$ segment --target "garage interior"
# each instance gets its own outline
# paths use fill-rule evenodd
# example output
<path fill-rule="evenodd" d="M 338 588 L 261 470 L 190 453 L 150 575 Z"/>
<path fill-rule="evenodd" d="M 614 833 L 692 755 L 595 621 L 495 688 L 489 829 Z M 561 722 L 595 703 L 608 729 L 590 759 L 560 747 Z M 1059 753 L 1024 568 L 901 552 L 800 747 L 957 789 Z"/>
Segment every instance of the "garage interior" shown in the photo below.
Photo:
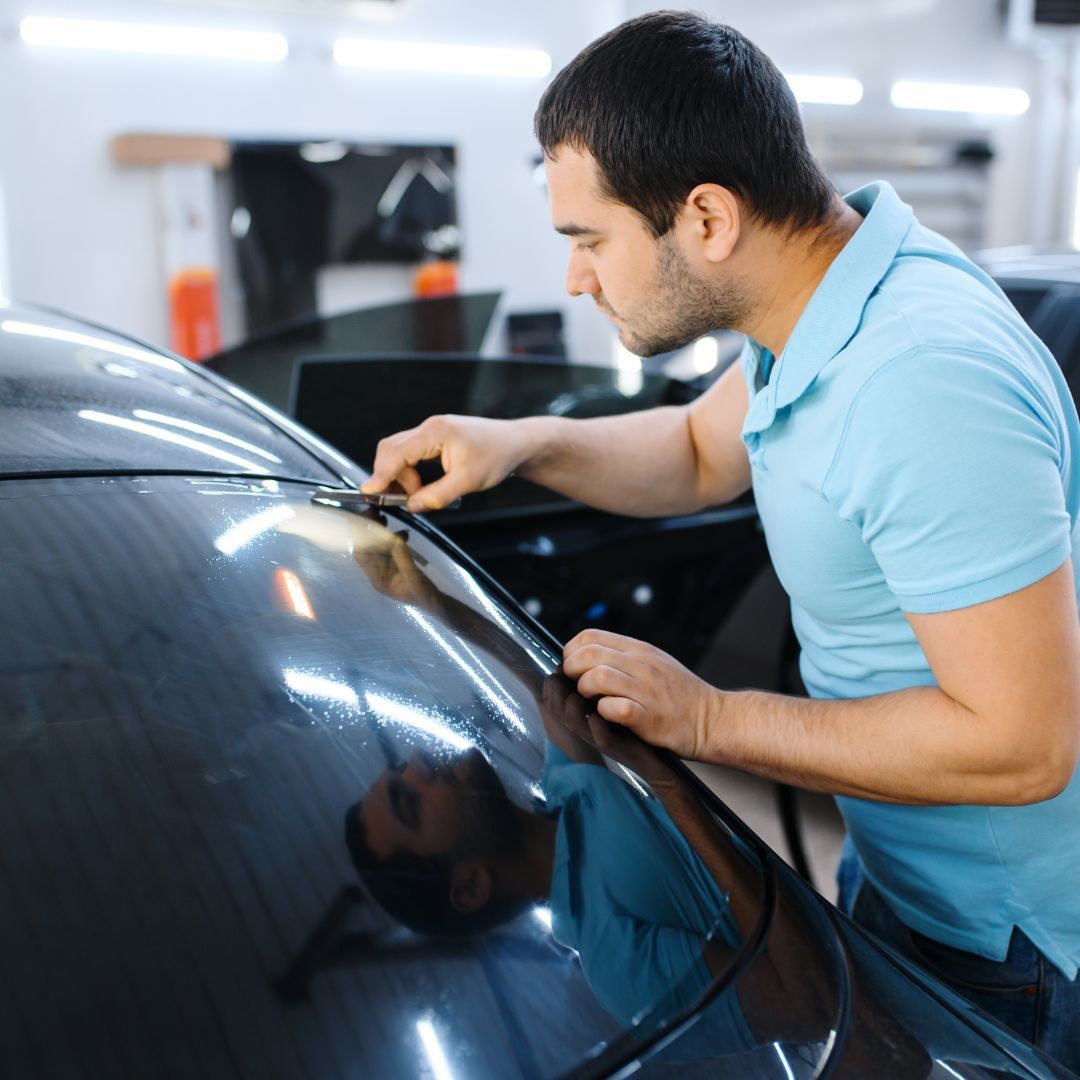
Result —
<path fill-rule="evenodd" d="M 532 115 L 543 87 L 586 44 L 620 22 L 659 7 L 639 0 L 560 0 L 517 4 L 484 0 L 0 0 L 0 297 L 67 312 L 210 366 L 299 420 L 365 467 L 376 439 L 435 410 L 526 416 L 532 407 L 577 417 L 641 407 L 701 392 L 737 357 L 742 338 L 722 330 L 655 360 L 633 356 L 589 301 L 566 295 L 566 240 L 552 231 Z M 1053 352 L 1070 382 L 1080 378 L 1080 0 L 699 0 L 682 6 L 736 26 L 774 59 L 799 98 L 811 146 L 839 192 L 887 179 L 924 224 L 948 237 L 992 274 Z M 502 503 L 471 503 L 434 521 L 558 637 L 597 624 L 662 643 L 713 685 L 800 692 L 786 601 L 749 508 L 724 518 L 704 516 L 680 531 L 623 531 L 520 487 Z M 831 799 L 712 766 L 692 767 L 760 837 L 832 901 L 844 827 Z M 351 435 L 319 379 L 348 348 L 382 365 L 357 369 L 357 394 L 383 393 L 385 430 Z M 507 386 L 482 373 L 461 387 L 437 365 L 428 388 L 394 385 L 394 357 L 433 354 L 459 362 L 516 357 L 522 381 Z M 704 577 L 724 539 L 739 546 L 707 591 L 687 592 L 688 566 Z M 553 388 L 570 364 L 590 370 L 561 399 Z M 336 320 L 340 337 L 303 338 L 313 320 Z M 678 581 L 667 563 L 673 550 L 684 563 Z M 797 824 L 781 820 L 783 799 Z"/>

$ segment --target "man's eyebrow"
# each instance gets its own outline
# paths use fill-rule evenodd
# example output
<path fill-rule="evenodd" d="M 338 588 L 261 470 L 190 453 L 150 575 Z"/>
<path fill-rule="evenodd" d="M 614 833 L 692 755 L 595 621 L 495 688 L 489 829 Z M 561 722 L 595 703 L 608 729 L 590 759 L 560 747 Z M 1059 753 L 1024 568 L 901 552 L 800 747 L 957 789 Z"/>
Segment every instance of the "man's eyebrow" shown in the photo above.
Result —
<path fill-rule="evenodd" d="M 600 230 L 582 225 L 572 224 L 556 226 L 555 231 L 560 234 L 571 237 L 586 235 L 598 235 Z"/>

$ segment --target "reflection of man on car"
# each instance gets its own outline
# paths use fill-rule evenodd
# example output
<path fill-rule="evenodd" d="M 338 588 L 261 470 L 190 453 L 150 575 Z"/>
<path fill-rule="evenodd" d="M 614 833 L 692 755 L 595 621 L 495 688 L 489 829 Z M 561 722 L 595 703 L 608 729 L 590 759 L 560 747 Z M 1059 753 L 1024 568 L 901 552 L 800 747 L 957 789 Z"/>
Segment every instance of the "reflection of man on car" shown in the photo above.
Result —
<path fill-rule="evenodd" d="M 545 799 L 532 811 L 510 801 L 494 770 L 477 750 L 443 763 L 419 753 L 384 773 L 346 816 L 346 838 L 357 868 L 374 897 L 389 913 L 415 930 L 432 933 L 470 933 L 489 929 L 539 902 L 550 903 L 554 938 L 578 952 L 585 976 L 601 1003 L 628 1026 L 644 1009 L 666 1016 L 694 1002 L 741 941 L 725 896 L 657 799 L 642 795 L 605 767 L 599 754 L 560 722 L 563 710 L 576 708 L 584 717 L 584 705 L 561 674 L 545 680 L 542 705 L 549 738 L 542 790 Z M 729 1049 L 754 1044 L 740 1018 Z M 633 845 L 635 860 L 625 859 L 626 844 Z"/>
<path fill-rule="evenodd" d="M 720 885 L 658 799 L 644 796 L 604 766 L 584 702 L 561 673 L 537 683 L 537 664 L 492 620 L 440 589 L 417 563 L 405 536 L 391 531 L 380 514 L 353 515 L 310 506 L 279 527 L 331 550 L 347 550 L 380 594 L 426 613 L 460 638 L 496 656 L 530 688 L 540 708 L 548 738 L 541 800 L 528 809 L 512 802 L 495 771 L 478 748 L 448 759 L 417 752 L 390 766 L 346 816 L 346 840 L 355 863 L 375 899 L 398 920 L 417 931 L 436 934 L 475 934 L 507 921 L 537 902 L 550 902 L 554 937 L 579 953 L 584 973 L 600 1001 L 626 1024 L 644 1009 L 660 1005 L 662 1016 L 695 1000 L 726 965 L 742 937 L 729 905 L 730 885 Z M 658 767 L 654 754 L 629 733 L 611 729 L 604 750 L 650 780 Z M 753 924 L 759 902 L 757 879 L 749 870 L 738 891 L 744 929 Z M 633 845 L 637 859 L 631 865 L 623 858 L 626 843 Z"/>
<path fill-rule="evenodd" d="M 419 751 L 384 772 L 346 816 L 345 834 L 350 853 L 371 894 L 390 915 L 417 932 L 440 934 L 479 933 L 512 918 L 529 905 L 546 899 L 550 888 L 555 822 L 540 814 L 524 810 L 509 799 L 495 771 L 476 748 L 445 761 Z"/>
<path fill-rule="evenodd" d="M 478 749 L 444 761 L 417 753 L 390 767 L 346 814 L 346 838 L 358 869 L 376 900 L 401 922 L 424 933 L 476 934 L 509 920 L 533 904 L 548 900 L 555 938 L 578 952 L 584 974 L 601 1004 L 640 1034 L 694 1002 L 735 960 L 735 950 L 751 937 L 764 909 L 770 907 L 757 860 L 717 823 L 684 778 L 632 732 L 602 720 L 560 671 L 537 683 L 537 664 L 493 620 L 444 592 L 418 566 L 405 536 L 390 532 L 378 516 L 348 516 L 353 558 L 380 593 L 420 610 L 461 639 L 496 657 L 518 676 L 537 699 L 547 738 L 542 800 L 526 809 L 510 799 L 499 777 Z M 829 1039 L 838 1006 L 831 962 L 783 903 L 774 913 L 762 952 L 709 1009 L 697 1046 L 680 1041 L 679 1052 L 695 1058 L 736 1053 L 783 1039 L 806 1045 Z M 925 1055 L 896 1023 L 872 1010 L 861 1019 L 846 1052 L 855 1076 L 884 1063 L 909 1076 L 925 1075 Z M 324 511 L 293 529 L 314 539 L 344 515 Z M 647 797 L 607 768 L 605 758 L 631 769 L 653 792 Z M 623 857 L 629 844 L 636 860 Z"/>

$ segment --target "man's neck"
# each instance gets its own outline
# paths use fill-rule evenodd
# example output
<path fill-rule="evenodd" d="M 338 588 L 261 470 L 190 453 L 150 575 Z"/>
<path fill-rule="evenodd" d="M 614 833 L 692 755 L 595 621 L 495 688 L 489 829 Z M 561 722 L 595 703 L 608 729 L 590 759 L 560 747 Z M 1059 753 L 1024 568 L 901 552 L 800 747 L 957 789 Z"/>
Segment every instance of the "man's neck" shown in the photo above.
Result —
<path fill-rule="evenodd" d="M 819 226 L 792 234 L 770 229 L 761 229 L 753 239 L 754 251 L 746 253 L 756 270 L 753 275 L 755 295 L 761 299 L 751 308 L 746 324 L 738 327 L 776 356 L 780 355 L 807 305 L 834 260 L 862 223 L 863 218 L 837 195 L 828 219 Z"/>

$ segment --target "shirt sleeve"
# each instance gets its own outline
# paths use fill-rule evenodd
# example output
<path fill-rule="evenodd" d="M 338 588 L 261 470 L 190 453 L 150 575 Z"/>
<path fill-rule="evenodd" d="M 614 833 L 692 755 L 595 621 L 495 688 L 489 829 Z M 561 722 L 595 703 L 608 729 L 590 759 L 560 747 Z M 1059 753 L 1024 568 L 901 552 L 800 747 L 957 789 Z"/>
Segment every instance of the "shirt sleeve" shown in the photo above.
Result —
<path fill-rule="evenodd" d="M 1059 405 L 1034 375 L 1000 357 L 920 348 L 888 360 L 866 381 L 849 409 L 836 454 L 823 483 L 823 494 L 845 520 L 857 527 L 904 611 L 930 613 L 967 607 L 1017 591 L 1048 575 L 1070 558 L 1072 525 L 1066 505 L 1064 479 L 1068 464 L 1067 428 Z"/>

